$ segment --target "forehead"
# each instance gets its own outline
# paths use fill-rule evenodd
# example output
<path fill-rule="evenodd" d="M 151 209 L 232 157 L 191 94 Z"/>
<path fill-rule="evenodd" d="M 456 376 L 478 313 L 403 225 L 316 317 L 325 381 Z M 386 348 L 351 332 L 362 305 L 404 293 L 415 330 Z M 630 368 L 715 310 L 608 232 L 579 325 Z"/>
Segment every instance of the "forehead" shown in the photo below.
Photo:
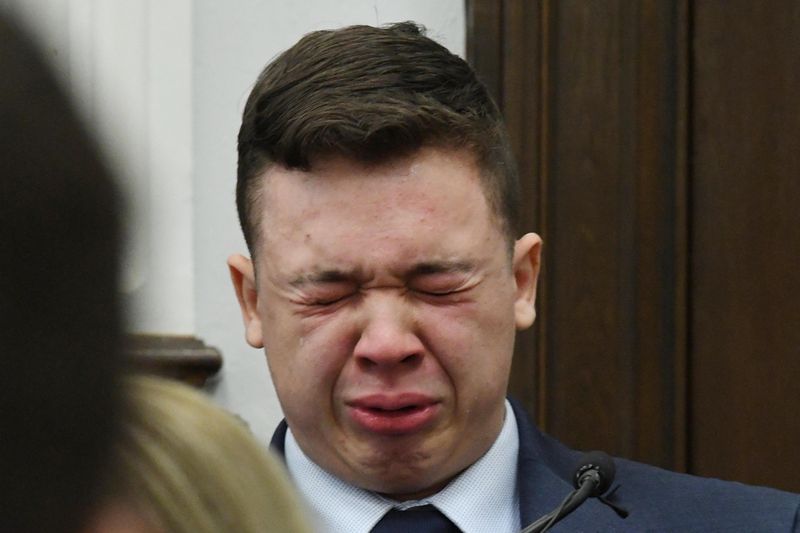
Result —
<path fill-rule="evenodd" d="M 503 238 L 497 218 L 492 215 L 482 187 L 480 172 L 471 155 L 466 153 L 433 149 L 424 149 L 412 155 L 375 166 L 368 166 L 343 158 L 330 158 L 317 162 L 310 171 L 293 170 L 277 167 L 269 168 L 263 177 L 260 227 L 266 249 L 304 242 L 315 249 L 322 240 L 339 243 L 348 247 L 369 247 L 371 253 L 375 248 L 392 247 L 396 251 L 412 245 L 418 248 L 427 241 L 442 254 L 448 254 L 447 250 L 466 246 L 469 239 L 495 237 Z"/>
<path fill-rule="evenodd" d="M 430 149 L 421 150 L 410 156 L 396 159 L 376 165 L 367 165 L 342 157 L 331 157 L 315 162 L 313 169 L 306 171 L 273 167 L 267 170 L 262 181 L 262 217 L 267 233 L 271 225 L 281 222 L 284 217 L 293 217 L 301 213 L 308 223 L 321 216 L 343 219 L 364 215 L 373 216 L 382 211 L 386 214 L 404 212 L 411 216 L 419 216 L 425 212 L 436 213 L 448 208 L 462 206 L 483 212 L 488 208 L 478 168 L 471 155 L 465 152 Z M 455 210 L 451 214 L 457 217 L 464 210 Z"/>

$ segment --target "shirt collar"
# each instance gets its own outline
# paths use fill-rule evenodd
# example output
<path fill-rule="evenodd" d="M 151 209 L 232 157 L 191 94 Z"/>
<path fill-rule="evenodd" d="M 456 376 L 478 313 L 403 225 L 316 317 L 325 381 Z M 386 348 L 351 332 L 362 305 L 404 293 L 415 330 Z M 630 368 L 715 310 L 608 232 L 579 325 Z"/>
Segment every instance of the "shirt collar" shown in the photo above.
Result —
<path fill-rule="evenodd" d="M 519 441 L 517 424 L 510 404 L 506 401 L 505 420 L 500 433 L 492 446 L 482 457 L 439 492 L 427 498 L 399 503 L 372 492 L 351 485 L 330 474 L 312 461 L 303 453 L 289 429 L 286 434 L 285 453 L 287 467 L 298 489 L 314 512 L 319 531 L 336 532 L 368 533 L 387 511 L 393 508 L 405 509 L 432 503 L 465 533 L 490 531 L 503 532 L 517 532 L 520 528 L 518 491 L 516 485 Z"/>

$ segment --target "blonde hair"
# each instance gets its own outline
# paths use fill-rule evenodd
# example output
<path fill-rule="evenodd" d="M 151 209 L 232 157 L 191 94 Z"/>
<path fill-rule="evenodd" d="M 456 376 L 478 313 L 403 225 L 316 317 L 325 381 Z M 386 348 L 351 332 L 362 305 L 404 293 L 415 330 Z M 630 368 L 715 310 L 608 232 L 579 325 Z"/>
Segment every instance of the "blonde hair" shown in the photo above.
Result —
<path fill-rule="evenodd" d="M 112 480 L 112 491 L 147 515 L 154 525 L 166 532 L 182 533 L 243 532 L 309 532 L 298 500 L 280 463 L 268 454 L 241 422 L 214 404 L 199 392 L 179 383 L 153 377 L 135 376 L 127 379 L 128 413 L 117 448 L 117 468 Z"/>

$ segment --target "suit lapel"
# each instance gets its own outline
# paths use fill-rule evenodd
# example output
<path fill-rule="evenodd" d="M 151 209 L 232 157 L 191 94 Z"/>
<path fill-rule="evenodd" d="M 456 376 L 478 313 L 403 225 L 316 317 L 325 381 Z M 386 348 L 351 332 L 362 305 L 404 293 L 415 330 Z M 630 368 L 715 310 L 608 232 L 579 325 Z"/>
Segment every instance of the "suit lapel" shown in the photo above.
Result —
<path fill-rule="evenodd" d="M 520 503 L 520 517 L 523 528 L 556 508 L 567 494 L 573 490 L 571 478 L 574 467 L 581 457 L 581 453 L 568 449 L 558 442 L 542 433 L 532 424 L 519 404 L 512 399 L 511 403 L 517 420 L 520 441 L 519 448 L 517 480 Z M 583 504 L 554 528 L 557 532 L 561 527 L 565 531 L 611 531 L 624 528 L 624 524 L 614 511 L 594 497 Z"/>
<path fill-rule="evenodd" d="M 274 453 L 278 454 L 281 459 L 285 461 L 285 442 L 288 426 L 284 418 L 279 424 L 274 433 L 270 442 L 270 448 Z"/>

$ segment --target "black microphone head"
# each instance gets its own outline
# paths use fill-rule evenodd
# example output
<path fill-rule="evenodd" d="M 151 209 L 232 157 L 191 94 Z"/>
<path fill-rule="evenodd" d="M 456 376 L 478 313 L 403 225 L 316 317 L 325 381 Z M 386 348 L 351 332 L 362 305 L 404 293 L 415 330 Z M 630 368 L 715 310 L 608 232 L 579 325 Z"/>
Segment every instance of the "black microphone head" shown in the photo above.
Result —
<path fill-rule="evenodd" d="M 595 478 L 595 485 L 594 489 L 589 496 L 594 497 L 602 495 L 609 488 L 613 481 L 615 476 L 615 468 L 613 460 L 609 455 L 601 451 L 594 451 L 586 453 L 582 456 L 575 469 L 573 477 L 573 484 L 577 489 L 586 481 Z"/>

